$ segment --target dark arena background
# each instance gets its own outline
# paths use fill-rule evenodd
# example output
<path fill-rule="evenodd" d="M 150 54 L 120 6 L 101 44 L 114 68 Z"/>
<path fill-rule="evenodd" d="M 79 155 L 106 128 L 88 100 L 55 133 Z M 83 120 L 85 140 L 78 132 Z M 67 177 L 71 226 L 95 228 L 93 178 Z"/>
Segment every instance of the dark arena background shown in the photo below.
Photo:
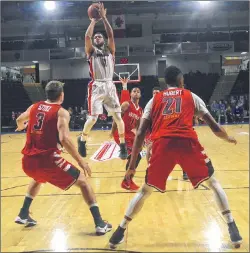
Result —
<path fill-rule="evenodd" d="M 183 180 L 181 167 L 177 166 L 168 179 L 166 194 L 161 194 L 155 191 L 142 210 L 126 231 L 125 242 L 118 247 L 116 251 L 143 252 L 249 252 L 249 41 L 249 1 L 152 1 L 104 1 L 108 19 L 114 32 L 116 46 L 114 79 L 120 96 L 122 88 L 118 76 L 130 76 L 129 90 L 136 86 L 141 89 L 140 105 L 143 109 L 152 97 L 152 91 L 155 86 L 164 87 L 164 70 L 171 65 L 179 67 L 184 75 L 185 88 L 201 97 L 214 118 L 238 141 L 238 145 L 231 145 L 216 138 L 205 123 L 198 119 L 193 122 L 202 145 L 213 162 L 217 178 L 227 194 L 232 212 L 244 241 L 239 250 L 232 247 L 225 222 L 216 205 L 211 191 L 204 183 L 195 191 L 188 180 Z M 38 222 L 36 227 L 26 228 L 13 223 L 21 207 L 30 180 L 22 170 L 22 158 L 21 151 L 25 143 L 25 130 L 20 133 L 15 133 L 17 117 L 32 104 L 45 99 L 45 85 L 52 80 L 58 80 L 64 83 L 65 100 L 62 106 L 69 111 L 71 136 L 75 145 L 88 115 L 88 84 L 91 80 L 89 73 L 89 66 L 85 52 L 85 34 L 90 22 L 87 12 L 88 8 L 93 2 L 85 1 L 1 1 L 1 150 L 2 154 L 1 173 L 1 202 L 2 206 L 1 239 L 1 252 L 26 252 L 37 251 L 76 252 L 111 252 L 108 243 L 111 233 L 101 237 L 96 237 L 91 215 L 78 190 L 73 187 L 64 192 L 48 184 L 44 185 L 32 206 L 32 214 Z M 125 213 L 127 205 L 135 194 L 120 187 L 125 171 L 126 162 L 119 159 L 100 160 L 96 155 L 102 145 L 113 142 L 109 136 L 113 118 L 104 110 L 91 132 L 87 145 L 88 155 L 86 159 L 92 171 L 92 177 L 88 179 L 94 189 L 103 217 L 113 224 L 113 232 Z M 143 185 L 147 166 L 144 156 L 136 174 L 135 179 L 138 185 Z M 102 22 L 98 22 L 95 27 L 95 32 L 100 32 L 107 36 Z M 74 164 L 73 158 L 65 151 L 62 155 Z"/>

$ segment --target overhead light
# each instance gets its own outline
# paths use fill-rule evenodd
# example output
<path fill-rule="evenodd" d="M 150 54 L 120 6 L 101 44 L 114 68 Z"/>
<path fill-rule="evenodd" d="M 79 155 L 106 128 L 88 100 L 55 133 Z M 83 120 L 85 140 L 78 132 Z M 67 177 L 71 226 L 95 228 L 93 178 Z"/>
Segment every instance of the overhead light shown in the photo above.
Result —
<path fill-rule="evenodd" d="M 38 63 L 38 61 L 31 61 L 34 63 Z"/>
<path fill-rule="evenodd" d="M 167 55 L 162 55 L 163 58 L 167 58 Z"/>
<path fill-rule="evenodd" d="M 210 1 L 198 1 L 201 6 L 204 7 L 210 4 Z"/>
<path fill-rule="evenodd" d="M 53 11 L 55 9 L 56 5 L 55 1 L 45 1 L 44 4 L 45 9 L 49 11 Z"/>
<path fill-rule="evenodd" d="M 242 55 L 247 54 L 247 52 L 243 52 L 241 53 Z"/>

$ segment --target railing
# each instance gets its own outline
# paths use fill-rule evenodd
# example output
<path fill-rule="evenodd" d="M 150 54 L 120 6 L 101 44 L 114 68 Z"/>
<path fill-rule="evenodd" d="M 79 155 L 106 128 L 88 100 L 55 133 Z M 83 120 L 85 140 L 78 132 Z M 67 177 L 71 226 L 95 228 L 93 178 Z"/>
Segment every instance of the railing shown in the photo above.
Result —
<path fill-rule="evenodd" d="M 209 54 L 209 53 L 234 52 L 234 41 L 225 41 L 223 42 L 198 42 L 166 43 L 160 43 L 145 45 L 133 45 L 121 46 L 117 45 L 116 52 L 116 57 L 133 56 L 153 56 L 173 54 L 198 54 L 202 53 Z M 74 59 L 85 58 L 86 56 L 84 49 L 84 47 L 74 47 L 70 48 L 43 49 L 39 50 L 24 50 L 2 51 L 1 54 L 1 58 L 2 62 L 27 61 L 44 61 L 62 59 Z"/>

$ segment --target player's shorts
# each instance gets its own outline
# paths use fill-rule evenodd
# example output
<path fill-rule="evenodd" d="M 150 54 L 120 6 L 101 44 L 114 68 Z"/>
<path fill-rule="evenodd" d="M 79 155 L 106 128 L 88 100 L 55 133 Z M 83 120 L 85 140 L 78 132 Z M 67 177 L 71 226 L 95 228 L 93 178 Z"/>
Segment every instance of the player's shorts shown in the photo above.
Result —
<path fill-rule="evenodd" d="M 205 153 L 204 148 L 200 144 L 198 140 L 189 139 L 181 138 L 161 138 L 153 141 L 152 151 L 152 155 L 149 162 L 149 166 L 146 173 L 145 181 L 148 185 L 153 187 L 162 192 L 165 192 L 166 188 L 166 183 L 169 175 L 172 171 L 177 163 L 178 163 L 187 174 L 194 188 L 196 188 L 204 181 L 208 179 L 213 175 L 214 171 L 212 164 L 210 160 Z"/>
<path fill-rule="evenodd" d="M 134 140 L 134 138 L 125 138 L 125 142 L 127 147 L 128 155 L 129 155 L 131 154 Z M 120 143 L 119 136 L 115 135 L 113 135 L 115 142 L 119 145 Z"/>
<path fill-rule="evenodd" d="M 121 108 L 115 84 L 111 81 L 93 81 L 89 83 L 88 88 L 88 107 L 89 115 L 96 115 L 103 114 L 103 105 L 109 113 L 120 112 L 121 112 Z"/>
<path fill-rule="evenodd" d="M 30 156 L 24 155 L 22 160 L 22 164 L 23 170 L 28 176 L 32 178 L 36 181 L 40 183 L 45 183 L 47 182 L 61 189 L 66 190 L 70 188 L 77 180 L 81 172 L 70 163 L 63 158 L 61 156 L 59 152 L 55 152 L 49 155 L 44 155 Z"/>

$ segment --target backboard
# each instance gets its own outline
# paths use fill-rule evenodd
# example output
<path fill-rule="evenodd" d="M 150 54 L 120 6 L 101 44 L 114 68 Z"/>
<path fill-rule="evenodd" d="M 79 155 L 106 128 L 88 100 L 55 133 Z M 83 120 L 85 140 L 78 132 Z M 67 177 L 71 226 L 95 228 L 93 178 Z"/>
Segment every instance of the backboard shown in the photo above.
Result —
<path fill-rule="evenodd" d="M 130 63 L 126 64 L 116 64 L 115 67 L 114 73 L 114 77 L 113 79 L 115 84 L 121 84 L 120 78 L 129 78 L 128 83 L 137 83 L 141 81 L 140 71 L 139 64 L 137 63 Z"/>

